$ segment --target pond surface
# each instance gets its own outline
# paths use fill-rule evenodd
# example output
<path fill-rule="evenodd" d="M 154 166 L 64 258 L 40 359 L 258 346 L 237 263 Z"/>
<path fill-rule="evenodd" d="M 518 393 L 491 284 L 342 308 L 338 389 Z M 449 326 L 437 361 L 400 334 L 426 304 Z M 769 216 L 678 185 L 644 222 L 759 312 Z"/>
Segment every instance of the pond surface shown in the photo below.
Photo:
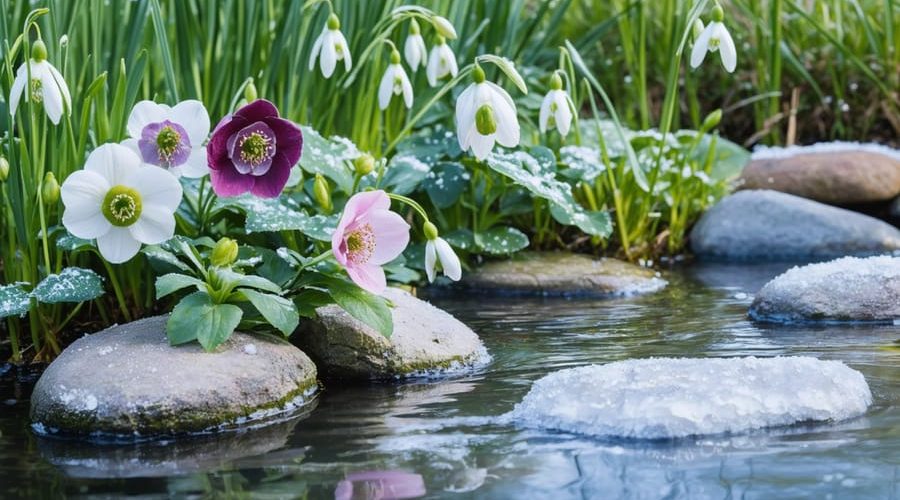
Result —
<path fill-rule="evenodd" d="M 900 326 L 783 327 L 752 324 L 745 316 L 754 292 L 787 265 L 735 266 L 705 264 L 669 272 L 670 287 L 657 295 L 615 300 L 522 298 L 439 294 L 430 299 L 463 320 L 481 335 L 494 360 L 484 369 L 447 380 L 342 388 L 333 383 L 316 400 L 310 413 L 256 430 L 166 443 L 108 447 L 39 438 L 29 431 L 26 400 L 7 400 L 0 409 L 0 497 L 37 496 L 105 497 L 132 494 L 148 497 L 223 496 L 277 498 L 335 498 L 372 498 L 389 497 L 385 489 L 436 498 L 879 498 L 900 498 L 900 351 L 888 348 L 900 337 Z M 865 374 L 875 401 L 864 417 L 841 423 L 799 426 L 735 435 L 655 442 L 605 440 L 564 433 L 522 429 L 501 423 L 496 417 L 513 409 L 535 380 L 552 371 L 582 365 L 649 356 L 728 357 L 802 355 L 841 360 Z"/>

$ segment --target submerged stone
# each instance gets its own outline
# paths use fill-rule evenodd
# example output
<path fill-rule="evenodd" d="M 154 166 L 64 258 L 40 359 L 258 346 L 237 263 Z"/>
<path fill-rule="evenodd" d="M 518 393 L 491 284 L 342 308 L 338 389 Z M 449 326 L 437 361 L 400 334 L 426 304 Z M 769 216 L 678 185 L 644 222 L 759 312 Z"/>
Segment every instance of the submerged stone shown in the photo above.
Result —
<path fill-rule="evenodd" d="M 98 437 L 146 437 L 183 434 L 220 429 L 233 425 L 267 418 L 302 406 L 316 389 L 316 368 L 308 357 L 289 343 L 275 337 L 253 336 L 237 332 L 215 352 L 205 353 L 199 344 L 170 347 L 165 333 L 166 316 L 157 316 L 110 328 L 77 340 L 50 365 L 36 385 L 32 397 L 31 416 L 36 430 L 45 433 L 60 433 Z"/>
<path fill-rule="evenodd" d="M 847 257 L 828 262 L 795 267 L 778 276 L 765 285 L 756 295 L 749 312 L 751 318 L 761 321 L 786 322 L 818 321 L 829 322 L 847 322 L 866 321 L 891 323 L 900 317 L 900 257 L 880 256 L 862 259 Z"/>
<path fill-rule="evenodd" d="M 862 374 L 838 361 L 825 361 L 807 357 L 747 358 L 717 359 L 661 358 L 638 359 L 567 369 L 550 374 L 535 382 L 531 390 L 508 416 L 526 427 L 550 429 L 607 438 L 666 439 L 702 435 L 743 432 L 755 429 L 809 422 L 830 422 L 852 418 L 863 414 L 872 401 L 871 392 Z"/>
<path fill-rule="evenodd" d="M 692 230 L 690 239 L 692 249 L 699 257 L 735 261 L 766 261 L 832 258 L 848 255 L 872 255 L 900 249 L 900 230 L 875 218 L 792 195 L 769 190 L 747 190 L 726 197 L 704 214 Z"/>
<path fill-rule="evenodd" d="M 667 283 L 664 279 L 659 278 L 654 271 L 612 258 L 595 258 L 585 255 L 562 252 L 524 252 L 502 261 L 491 261 L 464 277 L 463 286 L 483 290 L 495 290 L 511 293 L 550 295 L 576 295 L 627 296 L 653 292 L 663 289 Z"/>
<path fill-rule="evenodd" d="M 842 205 L 883 201 L 889 200 L 900 194 L 900 158 L 865 150 L 849 150 L 826 152 L 804 152 L 802 148 L 790 155 L 780 156 L 765 155 L 755 156 L 742 172 L 743 187 L 747 189 L 769 189 L 792 194 L 826 203 Z"/>
<path fill-rule="evenodd" d="M 336 304 L 317 308 L 317 318 L 303 322 L 292 340 L 314 359 L 320 370 L 329 377 L 357 379 L 379 379 L 449 372 L 486 363 L 490 358 L 480 339 L 471 329 L 448 313 L 400 289 L 388 288 L 383 294 L 392 304 L 393 334 L 387 339 L 374 329 L 351 316 Z"/>

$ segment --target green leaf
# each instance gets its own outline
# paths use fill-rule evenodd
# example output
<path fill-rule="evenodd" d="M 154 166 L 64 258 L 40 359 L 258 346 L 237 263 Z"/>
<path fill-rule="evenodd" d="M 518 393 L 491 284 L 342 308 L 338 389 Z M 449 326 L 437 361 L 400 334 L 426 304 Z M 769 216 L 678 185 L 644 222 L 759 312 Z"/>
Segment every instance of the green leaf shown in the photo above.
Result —
<path fill-rule="evenodd" d="M 317 308 L 323 306 L 333 303 L 331 296 L 325 291 L 312 288 L 302 289 L 302 291 L 294 296 L 294 302 L 299 312 L 300 316 L 308 318 L 315 318 Z"/>
<path fill-rule="evenodd" d="M 508 59 L 490 54 L 486 54 L 477 57 L 478 62 L 490 62 L 498 66 L 509 79 L 521 90 L 523 94 L 528 94 L 528 90 L 524 80 L 515 67 L 514 63 Z"/>
<path fill-rule="evenodd" d="M 474 234 L 469 229 L 458 229 L 443 235 L 443 238 L 453 247 L 466 251 L 472 251 L 475 247 L 475 241 Z"/>
<path fill-rule="evenodd" d="M 563 207 L 559 205 L 551 204 L 550 208 L 552 217 L 563 225 L 573 225 L 577 227 L 585 233 L 593 236 L 608 237 L 612 232 L 612 222 L 608 212 L 600 211 L 592 211 L 580 210 L 572 212 L 567 207 Z"/>
<path fill-rule="evenodd" d="M 206 351 L 211 351 L 224 342 L 232 335 L 242 319 L 243 312 L 238 306 L 231 304 L 213 304 L 209 295 L 204 292 L 195 292 L 181 300 L 172 311 L 167 323 L 167 335 L 171 345 L 179 345 L 197 339 Z"/>
<path fill-rule="evenodd" d="M 57 238 L 56 245 L 58 249 L 72 253 L 89 249 L 95 246 L 92 241 L 76 237 L 67 232 Z"/>
<path fill-rule="evenodd" d="M 411 156 L 417 158 L 427 165 L 433 165 L 443 160 L 459 158 L 462 154 L 457 137 L 454 131 L 439 126 L 429 133 L 424 133 L 404 139 L 397 147 L 397 156 Z"/>
<path fill-rule="evenodd" d="M 381 185 L 395 194 L 403 195 L 407 195 L 415 191 L 431 172 L 431 166 L 418 159 L 417 157 L 405 155 L 401 156 L 398 155 L 393 158 L 388 165 Z"/>
<path fill-rule="evenodd" d="M 444 162 L 438 164 L 428 175 L 421 184 L 436 207 L 442 209 L 452 206 L 459 198 L 467 186 L 471 177 L 468 171 L 461 164 L 454 162 Z"/>
<path fill-rule="evenodd" d="M 156 288 L 156 299 L 160 299 L 182 289 L 195 286 L 201 289 L 205 286 L 204 282 L 196 278 L 182 274 L 174 273 L 171 273 L 158 277 L 155 284 Z"/>
<path fill-rule="evenodd" d="M 339 219 L 339 215 L 325 216 L 321 215 L 309 216 L 298 208 L 292 208 L 285 203 L 294 203 L 296 202 L 279 198 L 269 199 L 260 198 L 250 195 L 244 195 L 221 201 L 224 205 L 238 208 L 246 213 L 245 230 L 248 233 L 289 231 L 297 230 L 314 239 L 322 241 L 330 241 L 331 234 L 336 227 Z"/>
<path fill-rule="evenodd" d="M 390 337 L 393 331 L 393 322 L 391 312 L 384 298 L 370 293 L 354 285 L 339 279 L 330 279 L 327 283 L 329 293 L 338 305 L 353 317 L 373 328 L 386 338 Z"/>
<path fill-rule="evenodd" d="M 227 269 L 219 269 L 215 272 L 224 280 L 231 282 L 233 287 L 247 287 L 266 291 L 278 294 L 282 292 L 281 287 L 268 279 L 260 276 L 243 274 Z"/>
<path fill-rule="evenodd" d="M 262 293 L 246 288 L 238 290 L 260 313 L 271 325 L 283 333 L 286 337 L 291 335 L 296 329 L 299 323 L 299 314 L 297 308 L 293 302 L 285 298 L 275 295 Z"/>
<path fill-rule="evenodd" d="M 151 245 L 143 248 L 141 251 L 148 259 L 154 268 L 160 270 L 172 270 L 176 269 L 181 271 L 190 272 L 191 268 L 186 264 L 177 258 L 175 254 L 165 249 L 158 245 Z"/>
<path fill-rule="evenodd" d="M 347 194 L 353 189 L 354 175 L 346 162 L 354 160 L 361 154 L 355 145 L 345 138 L 337 137 L 326 139 L 313 129 L 307 126 L 301 126 L 303 137 L 303 149 L 299 164 L 304 171 L 314 174 L 320 173 L 332 180 Z"/>
<path fill-rule="evenodd" d="M 58 274 L 50 274 L 35 287 L 31 294 L 41 303 L 82 302 L 92 300 L 104 294 L 102 278 L 92 270 L 74 267 L 68 267 Z"/>
<path fill-rule="evenodd" d="M 749 151 L 737 144 L 721 137 L 718 137 L 715 142 L 715 150 L 712 171 L 709 173 L 711 178 L 718 181 L 729 181 L 737 178 L 742 172 L 744 167 L 749 163 L 751 155 Z M 694 153 L 693 158 L 701 164 L 705 162 L 713 137 L 711 134 L 704 134 Z"/>
<path fill-rule="evenodd" d="M 480 233 L 475 233 L 475 243 L 487 253 L 494 255 L 508 255 L 519 251 L 528 247 L 529 243 L 528 237 L 516 228 L 505 227 L 495 227 Z"/>
<path fill-rule="evenodd" d="M 29 293 L 21 289 L 21 284 L 11 284 L 9 285 L 0 286 L 0 319 L 12 316 L 22 316 L 29 312 L 31 306 L 31 302 Z"/>

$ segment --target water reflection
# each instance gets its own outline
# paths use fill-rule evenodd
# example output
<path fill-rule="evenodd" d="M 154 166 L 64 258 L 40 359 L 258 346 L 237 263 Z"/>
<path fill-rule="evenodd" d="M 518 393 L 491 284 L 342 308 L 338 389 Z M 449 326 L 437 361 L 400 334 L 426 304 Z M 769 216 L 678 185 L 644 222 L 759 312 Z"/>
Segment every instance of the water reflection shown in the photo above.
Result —
<path fill-rule="evenodd" d="M 406 499 L 420 497 L 426 495 L 426 489 L 422 475 L 401 471 L 367 471 L 348 474 L 346 478 L 338 483 L 334 493 L 335 500 L 371 500 Z"/>

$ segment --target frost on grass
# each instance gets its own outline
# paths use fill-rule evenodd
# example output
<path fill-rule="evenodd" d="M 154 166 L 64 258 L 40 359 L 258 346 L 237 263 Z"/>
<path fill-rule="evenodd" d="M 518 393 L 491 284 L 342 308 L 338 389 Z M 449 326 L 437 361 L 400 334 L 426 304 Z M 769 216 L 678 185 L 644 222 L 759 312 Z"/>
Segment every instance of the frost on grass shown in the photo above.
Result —
<path fill-rule="evenodd" d="M 792 157 L 800 154 L 821 153 L 867 152 L 885 155 L 894 159 L 900 161 L 900 150 L 879 144 L 875 143 L 867 143 L 837 141 L 833 142 L 824 142 L 806 146 L 772 147 L 762 146 L 757 146 L 753 151 L 752 156 L 752 160 L 759 160 L 782 159 Z"/>
<path fill-rule="evenodd" d="M 27 291 L 22 290 L 19 284 L 11 284 L 9 285 L 0 286 L 0 319 L 11 316 L 23 316 L 30 310 L 30 297 Z"/>
<path fill-rule="evenodd" d="M 76 302 L 82 302 L 92 300 L 104 294 L 103 281 L 98 274 L 88 269 L 70 267 L 57 274 L 50 274 L 35 287 L 31 294 L 39 301 L 45 303 Z"/>
<path fill-rule="evenodd" d="M 862 415 L 873 400 L 863 375 L 838 361 L 824 361 L 808 357 L 746 358 L 722 359 L 658 358 L 629 360 L 562 370 L 538 380 L 524 399 L 509 415 L 515 421 L 527 427 L 551 429 L 595 436 L 640 439 L 663 439 L 702 435 L 740 432 L 772 426 L 782 426 L 805 422 L 839 421 Z"/>

